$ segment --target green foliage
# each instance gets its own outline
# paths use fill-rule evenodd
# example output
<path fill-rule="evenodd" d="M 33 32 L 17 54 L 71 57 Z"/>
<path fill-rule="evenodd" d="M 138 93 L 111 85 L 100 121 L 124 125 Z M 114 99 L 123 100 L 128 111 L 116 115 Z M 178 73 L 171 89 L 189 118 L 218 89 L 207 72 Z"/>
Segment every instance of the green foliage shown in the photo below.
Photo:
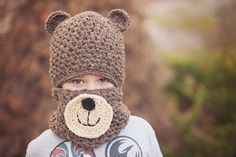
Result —
<path fill-rule="evenodd" d="M 174 69 L 175 74 L 166 88 L 167 93 L 175 100 L 175 104 L 177 107 L 177 113 L 173 116 L 173 121 L 181 137 L 181 144 L 177 150 L 168 150 L 165 156 L 186 157 L 192 156 L 195 157 L 207 157 L 209 156 L 220 157 L 224 156 L 229 157 L 235 157 L 236 155 L 236 108 L 236 55 L 232 53 L 216 54 L 208 54 L 210 53 L 192 57 L 192 58 L 184 56 L 172 57 L 166 57 L 165 59 L 170 66 Z"/>

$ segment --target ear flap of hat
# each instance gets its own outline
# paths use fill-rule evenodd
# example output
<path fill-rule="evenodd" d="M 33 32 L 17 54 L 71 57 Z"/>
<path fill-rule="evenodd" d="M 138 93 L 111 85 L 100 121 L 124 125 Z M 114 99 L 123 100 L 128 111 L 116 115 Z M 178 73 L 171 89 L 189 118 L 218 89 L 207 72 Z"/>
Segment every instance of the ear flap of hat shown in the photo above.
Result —
<path fill-rule="evenodd" d="M 49 15 L 45 21 L 45 28 L 50 34 L 54 34 L 53 33 L 58 24 L 65 20 L 66 19 L 70 17 L 71 16 L 67 13 L 63 11 L 59 10 L 54 12 L 53 12 Z"/>
<path fill-rule="evenodd" d="M 118 27 L 121 32 L 126 31 L 130 24 L 130 18 L 127 12 L 122 9 L 115 9 L 111 11 L 110 11 L 108 15 L 107 14 L 107 18 L 111 21 Z"/>

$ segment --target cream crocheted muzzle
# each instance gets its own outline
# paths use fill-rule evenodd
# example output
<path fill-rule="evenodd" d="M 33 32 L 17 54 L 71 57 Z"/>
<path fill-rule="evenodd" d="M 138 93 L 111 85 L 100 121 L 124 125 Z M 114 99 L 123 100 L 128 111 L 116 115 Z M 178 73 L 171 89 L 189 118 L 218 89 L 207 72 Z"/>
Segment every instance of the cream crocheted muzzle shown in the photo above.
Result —
<path fill-rule="evenodd" d="M 97 95 L 89 94 L 80 94 L 80 95 L 72 99 L 66 106 L 64 114 L 65 122 L 68 128 L 75 134 L 81 137 L 90 138 L 96 138 L 100 136 L 106 132 L 109 128 L 113 117 L 113 110 L 110 104 L 108 104 L 106 100 L 102 97 Z"/>

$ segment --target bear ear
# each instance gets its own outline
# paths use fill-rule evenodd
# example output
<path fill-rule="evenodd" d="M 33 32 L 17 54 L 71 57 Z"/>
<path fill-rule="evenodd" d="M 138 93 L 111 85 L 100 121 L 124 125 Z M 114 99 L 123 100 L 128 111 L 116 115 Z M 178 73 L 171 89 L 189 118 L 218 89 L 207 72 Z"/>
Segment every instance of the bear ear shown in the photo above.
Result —
<path fill-rule="evenodd" d="M 111 21 L 118 27 L 121 32 L 126 31 L 130 24 L 130 18 L 127 12 L 122 9 L 115 9 L 111 11 L 110 11 L 108 15 L 107 14 L 107 18 Z"/>
<path fill-rule="evenodd" d="M 58 24 L 65 20 L 66 19 L 70 17 L 71 16 L 67 13 L 63 11 L 59 10 L 54 12 L 53 12 L 49 15 L 45 21 L 45 29 L 51 34 L 53 33 Z"/>

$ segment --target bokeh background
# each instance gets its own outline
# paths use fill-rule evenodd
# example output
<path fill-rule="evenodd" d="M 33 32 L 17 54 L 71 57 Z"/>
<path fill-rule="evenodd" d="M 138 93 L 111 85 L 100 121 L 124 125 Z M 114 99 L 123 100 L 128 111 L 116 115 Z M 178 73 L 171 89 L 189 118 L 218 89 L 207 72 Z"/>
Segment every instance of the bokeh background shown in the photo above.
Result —
<path fill-rule="evenodd" d="M 123 0 L 0 0 L 0 156 L 13 157 L 23 157 L 28 143 L 48 127 L 48 121 L 50 114 L 57 107 L 51 98 L 51 87 L 48 73 L 49 45 L 50 36 L 44 29 L 44 21 L 48 14 L 56 10 L 63 10 L 73 15 L 83 11 L 90 10 L 96 11 L 105 16 L 111 9 L 120 8 L 124 9 L 130 14 L 132 21 L 130 28 L 124 33 L 126 47 L 127 77 L 124 87 L 124 102 L 134 114 L 142 117 L 149 121 L 155 130 L 164 157 L 206 157 L 210 156 L 219 157 L 236 157 L 236 151 L 236 28 L 236 0 L 216 0 Z"/>

